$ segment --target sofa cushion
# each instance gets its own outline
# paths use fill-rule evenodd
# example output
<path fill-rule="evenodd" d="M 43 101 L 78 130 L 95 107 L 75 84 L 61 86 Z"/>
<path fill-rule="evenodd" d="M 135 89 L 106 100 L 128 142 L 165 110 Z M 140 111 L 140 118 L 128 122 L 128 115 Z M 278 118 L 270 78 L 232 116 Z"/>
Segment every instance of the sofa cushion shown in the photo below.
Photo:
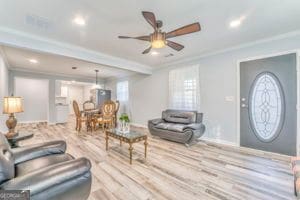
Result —
<path fill-rule="evenodd" d="M 59 163 L 75 159 L 71 155 L 67 154 L 53 154 L 55 155 L 50 155 L 34 159 L 20 163 L 15 166 L 16 177 L 25 175 L 26 174 L 42 168 L 46 167 Z"/>
<path fill-rule="evenodd" d="M 189 111 L 171 110 L 165 110 L 167 111 L 163 111 L 162 115 L 162 119 L 163 119 L 167 122 L 175 123 L 186 124 L 195 123 L 196 121 L 197 116 L 197 112 L 195 111 Z"/>
<path fill-rule="evenodd" d="M 171 123 L 163 122 L 165 123 L 160 123 L 156 125 L 155 124 L 155 128 L 166 130 L 178 132 L 183 132 L 183 131 L 186 126 L 185 124 L 181 124 Z"/>

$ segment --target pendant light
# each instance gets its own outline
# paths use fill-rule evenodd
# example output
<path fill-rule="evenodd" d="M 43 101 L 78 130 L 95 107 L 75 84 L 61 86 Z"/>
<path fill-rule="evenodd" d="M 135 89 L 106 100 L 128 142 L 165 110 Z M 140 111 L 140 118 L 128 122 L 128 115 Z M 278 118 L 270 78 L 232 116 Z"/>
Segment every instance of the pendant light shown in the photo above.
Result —
<path fill-rule="evenodd" d="M 101 89 L 100 85 L 98 83 L 98 74 L 99 70 L 95 70 L 96 74 L 95 81 L 95 86 L 94 84 L 93 89 Z"/>

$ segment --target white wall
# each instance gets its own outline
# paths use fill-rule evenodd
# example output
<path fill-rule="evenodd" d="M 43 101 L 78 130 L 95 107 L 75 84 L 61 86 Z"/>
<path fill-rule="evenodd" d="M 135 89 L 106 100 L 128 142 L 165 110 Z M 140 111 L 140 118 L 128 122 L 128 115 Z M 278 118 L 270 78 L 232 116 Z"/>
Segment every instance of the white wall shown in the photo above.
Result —
<path fill-rule="evenodd" d="M 74 80 L 80 82 L 85 82 L 92 83 L 95 81 L 93 80 L 82 78 L 83 79 L 72 77 L 67 77 L 55 75 L 38 73 L 28 72 L 19 71 L 11 70 L 9 74 L 9 93 L 13 92 L 15 87 L 14 82 L 14 78 L 16 77 L 20 77 L 32 79 L 45 79 L 49 81 L 49 87 L 48 91 L 49 91 L 48 95 L 49 99 L 49 123 L 51 124 L 56 123 L 56 116 L 55 95 L 56 81 L 59 80 L 71 81 Z"/>
<path fill-rule="evenodd" d="M 7 130 L 5 123 L 5 122 L 8 117 L 8 116 L 3 114 L 3 98 L 8 95 L 8 67 L 4 59 L 1 49 L 0 50 L 0 132 L 4 132 L 4 134 Z"/>
<path fill-rule="evenodd" d="M 15 90 L 14 92 L 15 96 L 19 96 L 23 97 L 24 108 L 24 112 L 16 114 L 16 116 L 19 122 L 47 122 L 49 113 L 48 111 L 49 107 L 49 81 L 45 79 L 33 79 L 29 78 L 15 77 Z"/>
<path fill-rule="evenodd" d="M 170 69 L 187 66 L 195 64 L 199 64 L 200 68 L 201 109 L 204 114 L 204 122 L 207 127 L 205 136 L 210 138 L 237 144 L 238 137 L 237 136 L 237 104 L 236 100 L 237 92 L 237 61 L 243 59 L 297 49 L 300 49 L 300 35 L 290 37 L 249 45 L 245 47 L 213 55 L 200 58 L 196 58 L 190 61 L 163 68 L 154 72 L 152 76 L 144 76 L 140 75 L 127 78 L 129 81 L 130 98 L 132 121 L 139 124 L 146 125 L 148 120 L 161 116 L 161 111 L 168 108 L 168 74 Z M 106 82 L 106 86 L 115 90 L 115 86 L 116 80 Z M 225 96 L 233 96 L 235 100 L 231 102 L 225 100 Z"/>

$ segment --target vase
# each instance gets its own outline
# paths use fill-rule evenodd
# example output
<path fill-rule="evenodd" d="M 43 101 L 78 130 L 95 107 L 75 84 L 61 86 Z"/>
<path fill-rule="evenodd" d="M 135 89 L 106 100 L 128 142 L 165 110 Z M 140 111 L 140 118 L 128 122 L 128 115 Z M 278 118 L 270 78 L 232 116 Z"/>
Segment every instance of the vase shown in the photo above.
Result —
<path fill-rule="evenodd" d="M 129 133 L 130 129 L 130 124 L 129 123 L 124 121 L 120 121 L 119 126 L 119 131 L 122 133 Z"/>

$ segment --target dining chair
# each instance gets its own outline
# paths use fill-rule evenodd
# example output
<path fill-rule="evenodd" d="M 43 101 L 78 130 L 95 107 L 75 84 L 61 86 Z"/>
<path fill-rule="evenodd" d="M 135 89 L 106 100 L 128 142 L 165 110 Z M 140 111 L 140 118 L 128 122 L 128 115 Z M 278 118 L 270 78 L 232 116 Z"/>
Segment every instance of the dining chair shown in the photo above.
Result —
<path fill-rule="evenodd" d="M 96 125 L 97 124 L 102 127 L 103 133 L 105 128 L 112 128 L 114 125 L 114 120 L 115 116 L 116 106 L 115 102 L 114 102 L 110 100 L 109 101 L 105 101 L 101 108 L 101 115 L 97 118 L 94 124 L 94 130 Z"/>
<path fill-rule="evenodd" d="M 82 114 L 79 108 L 77 101 L 74 100 L 73 103 L 73 107 L 76 118 L 76 129 L 77 131 L 81 131 L 82 125 L 82 123 L 87 121 L 87 119 L 84 115 L 83 117 Z"/>
<path fill-rule="evenodd" d="M 94 110 L 95 108 L 95 103 L 93 101 L 89 100 L 87 102 L 86 100 L 83 104 L 83 109 L 84 111 L 89 110 Z"/>

